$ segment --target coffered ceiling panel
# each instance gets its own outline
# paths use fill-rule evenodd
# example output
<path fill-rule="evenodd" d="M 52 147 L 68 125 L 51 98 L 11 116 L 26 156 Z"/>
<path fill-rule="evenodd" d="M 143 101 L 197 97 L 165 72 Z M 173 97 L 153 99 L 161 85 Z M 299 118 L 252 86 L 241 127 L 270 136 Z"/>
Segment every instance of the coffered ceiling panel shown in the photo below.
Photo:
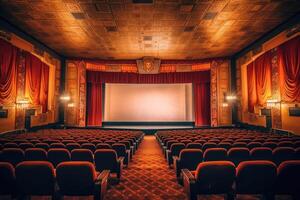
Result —
<path fill-rule="evenodd" d="M 132 0 L 0 0 L 0 15 L 8 21 L 28 33 L 59 53 L 69 57 L 77 57 L 107 59 L 136 59 L 145 56 L 153 56 L 163 59 L 196 59 L 229 56 L 239 51 L 272 29 L 300 11 L 300 1 L 296 0 L 188 0 L 155 0 L 150 4 L 134 4 Z"/>

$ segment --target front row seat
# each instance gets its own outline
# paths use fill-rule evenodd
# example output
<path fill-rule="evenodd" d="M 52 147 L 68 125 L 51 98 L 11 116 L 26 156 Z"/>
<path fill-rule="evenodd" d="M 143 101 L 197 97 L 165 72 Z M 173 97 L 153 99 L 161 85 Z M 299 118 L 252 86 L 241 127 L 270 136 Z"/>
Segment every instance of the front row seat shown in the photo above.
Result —
<path fill-rule="evenodd" d="M 209 161 L 200 163 L 194 173 L 186 169 L 182 169 L 183 177 L 184 188 L 188 195 L 189 200 L 197 200 L 197 195 L 204 194 L 202 195 L 215 194 L 227 194 L 228 199 L 233 198 L 233 184 L 235 180 L 235 172 L 236 174 L 235 166 L 232 162 L 228 161 Z"/>
<path fill-rule="evenodd" d="M 60 194 L 63 196 L 82 196 L 93 195 L 95 200 L 102 200 L 106 191 L 107 187 L 108 179 L 109 175 L 109 171 L 107 170 L 102 171 L 100 174 L 96 172 L 94 165 L 90 162 L 80 161 L 72 161 L 61 163 L 57 166 L 56 173 L 57 182 L 60 189 Z"/>
<path fill-rule="evenodd" d="M 95 151 L 94 156 L 94 160 L 97 172 L 101 172 L 105 170 L 110 170 L 110 173 L 115 173 L 117 174 L 117 178 L 120 180 L 122 172 L 124 157 L 120 157 L 118 158 L 116 151 L 112 149 L 99 149 Z"/>

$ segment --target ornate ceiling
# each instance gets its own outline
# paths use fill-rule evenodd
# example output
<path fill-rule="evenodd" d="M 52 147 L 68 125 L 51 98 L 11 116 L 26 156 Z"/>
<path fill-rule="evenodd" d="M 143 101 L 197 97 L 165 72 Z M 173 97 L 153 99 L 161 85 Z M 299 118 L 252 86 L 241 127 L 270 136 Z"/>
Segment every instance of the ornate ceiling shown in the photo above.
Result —
<path fill-rule="evenodd" d="M 196 59 L 229 56 L 239 51 L 272 29 L 300 11 L 300 0 L 282 0 L 278 1 L 272 0 L 155 0 L 153 4 L 133 4 L 131 0 L 0 0 L 0 15 L 13 24 L 19 27 L 62 55 L 70 57 L 77 57 L 107 59 L 135 59 L 147 56 L 154 56 L 163 59 Z"/>

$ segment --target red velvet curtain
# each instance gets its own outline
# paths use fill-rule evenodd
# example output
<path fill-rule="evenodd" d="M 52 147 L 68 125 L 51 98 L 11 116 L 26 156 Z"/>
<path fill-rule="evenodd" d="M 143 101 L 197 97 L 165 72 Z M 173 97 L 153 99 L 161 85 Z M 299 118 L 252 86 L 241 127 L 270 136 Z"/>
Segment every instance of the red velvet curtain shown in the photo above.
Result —
<path fill-rule="evenodd" d="M 300 35 L 295 38 L 290 40 L 279 46 L 278 51 L 279 58 L 280 76 L 280 81 L 281 97 L 282 101 L 287 102 L 300 102 Z"/>
<path fill-rule="evenodd" d="M 40 92 L 42 68 L 42 63 L 38 58 L 31 54 L 27 52 L 25 55 L 25 67 L 26 71 L 25 82 L 25 96 L 29 98 L 32 105 L 39 105 L 40 103 Z"/>
<path fill-rule="evenodd" d="M 42 111 L 45 112 L 48 110 L 48 96 L 49 74 L 49 67 L 39 59 L 35 56 L 27 52 L 25 55 L 25 66 L 26 70 L 25 85 L 25 96 L 29 98 L 32 105 L 41 105 L 42 107 Z"/>
<path fill-rule="evenodd" d="M 87 83 L 87 125 L 90 126 L 102 126 L 102 84 L 100 83 Z"/>
<path fill-rule="evenodd" d="M 194 84 L 194 102 L 195 108 L 194 106 L 195 118 L 195 126 L 211 125 L 210 124 L 210 83 L 198 83 Z"/>
<path fill-rule="evenodd" d="M 154 84 L 175 83 L 206 83 L 210 82 L 210 71 L 193 72 L 171 73 L 149 74 L 126 73 L 104 72 L 87 71 L 87 82 L 94 83 L 129 83 L 136 84 L 140 83 L 147 84 Z"/>
<path fill-rule="evenodd" d="M 252 63 L 251 63 L 247 66 L 248 84 L 248 108 L 250 112 L 254 112 L 254 106 L 257 105 L 263 106 L 267 100 L 269 98 L 272 96 L 271 91 L 271 81 L 272 59 L 270 50 L 259 57 Z"/>
<path fill-rule="evenodd" d="M 43 113 L 48 111 L 48 96 L 49 78 L 49 66 L 44 63 L 42 64 L 41 77 L 40 94 L 40 103 L 42 107 L 42 111 Z"/>
<path fill-rule="evenodd" d="M 16 96 L 16 87 L 17 67 L 17 62 L 18 48 L 17 48 L 13 46 L 9 43 L 1 39 L 0 40 L 0 105 L 9 104 L 11 104 L 15 102 Z"/>
<path fill-rule="evenodd" d="M 148 74 L 126 73 L 103 72 L 87 71 L 87 125 L 100 126 L 102 125 L 102 83 L 117 83 L 146 84 L 160 84 L 183 83 L 194 83 L 195 101 L 195 126 L 210 125 L 210 71 L 194 72 L 172 73 Z"/>
<path fill-rule="evenodd" d="M 255 72 L 254 64 L 252 63 L 250 63 L 247 67 L 247 77 L 248 95 L 248 111 L 250 112 L 254 112 L 254 107 L 257 101 L 256 85 Z"/>

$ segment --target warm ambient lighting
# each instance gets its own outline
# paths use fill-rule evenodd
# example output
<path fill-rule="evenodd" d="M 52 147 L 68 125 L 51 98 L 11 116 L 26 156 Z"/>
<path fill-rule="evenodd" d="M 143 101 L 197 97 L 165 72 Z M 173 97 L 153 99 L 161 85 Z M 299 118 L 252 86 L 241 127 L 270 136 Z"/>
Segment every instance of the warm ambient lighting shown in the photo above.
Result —
<path fill-rule="evenodd" d="M 30 102 L 28 97 L 18 97 L 16 101 L 17 106 L 21 108 L 24 108 L 28 106 Z"/>
<path fill-rule="evenodd" d="M 226 95 L 225 98 L 227 101 L 235 101 L 237 98 L 237 96 L 235 95 Z"/>
<path fill-rule="evenodd" d="M 281 102 L 280 101 L 276 99 L 270 99 L 266 101 L 267 107 L 273 107 L 277 104 Z"/>
<path fill-rule="evenodd" d="M 222 107 L 228 107 L 229 106 L 228 103 L 222 103 Z"/>
<path fill-rule="evenodd" d="M 68 102 L 67 107 L 71 108 L 75 107 L 75 104 L 73 103 L 69 103 Z"/>
<path fill-rule="evenodd" d="M 70 101 L 71 97 L 70 96 L 65 94 L 65 95 L 60 96 L 60 100 L 63 101 L 68 102 L 66 101 Z"/>

